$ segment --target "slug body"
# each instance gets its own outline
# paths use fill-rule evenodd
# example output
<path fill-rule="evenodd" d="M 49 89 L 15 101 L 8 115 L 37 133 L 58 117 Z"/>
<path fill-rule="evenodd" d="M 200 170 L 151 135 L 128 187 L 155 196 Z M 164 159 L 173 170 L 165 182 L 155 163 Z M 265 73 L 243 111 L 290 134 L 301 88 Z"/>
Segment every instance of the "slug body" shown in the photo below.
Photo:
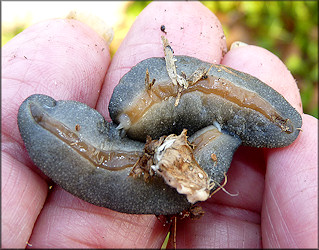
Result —
<path fill-rule="evenodd" d="M 19 130 L 28 152 L 34 163 L 49 177 L 64 189 L 76 196 L 95 205 L 109 208 L 121 212 L 139 214 L 175 214 L 189 208 L 192 204 L 183 193 L 178 193 L 176 189 L 166 184 L 163 178 L 155 174 L 149 181 L 145 181 L 142 176 L 133 178 L 130 173 L 134 165 L 143 154 L 143 143 L 129 139 L 121 134 L 120 130 L 116 128 L 115 124 L 106 122 L 104 118 L 95 110 L 82 103 L 71 101 L 56 101 L 49 96 L 41 95 L 32 95 L 23 102 L 19 109 L 18 118 Z M 230 165 L 233 154 L 240 144 L 240 140 L 236 137 L 219 132 L 213 125 L 191 137 L 190 141 L 195 144 L 194 158 L 201 163 L 202 168 L 207 174 L 209 181 L 216 183 L 221 183 Z M 213 152 L 217 157 L 217 162 L 210 159 Z M 208 194 L 215 190 L 219 186 L 214 186 L 208 190 Z M 189 169 L 181 172 L 188 175 Z M 209 130 L 215 136 L 209 135 Z"/>
<path fill-rule="evenodd" d="M 234 153 L 240 144 L 257 147 L 282 147 L 291 144 L 297 137 L 302 123 L 301 116 L 280 94 L 256 78 L 249 75 L 221 65 L 212 65 L 197 59 L 185 56 L 173 56 L 167 39 L 163 38 L 165 58 L 150 58 L 139 63 L 122 78 L 114 90 L 109 106 L 110 114 L 113 122 L 109 123 L 95 110 L 82 103 L 71 101 L 57 101 L 45 95 L 32 95 L 23 102 L 18 111 L 18 126 L 27 150 L 34 163 L 49 177 L 67 191 L 90 203 L 124 213 L 165 215 L 176 214 L 191 207 L 194 203 L 208 199 L 216 189 L 220 187 L 230 165 Z M 188 139 L 186 133 L 191 135 Z"/>
<path fill-rule="evenodd" d="M 297 138 L 302 122 L 300 114 L 277 92 L 255 77 L 222 65 L 213 65 L 195 58 L 184 56 L 176 56 L 176 67 L 178 75 L 184 75 L 190 85 L 182 91 L 178 105 L 174 105 L 179 92 L 178 86 L 172 84 L 166 69 L 166 63 L 164 58 L 149 58 L 139 63 L 134 67 L 121 79 L 119 84 L 115 88 L 109 106 L 110 115 L 113 121 L 118 124 L 120 128 L 124 128 L 130 138 L 144 142 L 147 135 L 158 139 L 161 135 L 174 133 L 179 134 L 183 129 L 187 129 L 190 135 L 197 131 L 212 124 L 219 124 L 220 128 L 233 135 L 238 135 L 244 145 L 256 147 L 282 147 L 290 144 Z M 150 80 L 154 79 L 151 84 L 146 84 L 145 72 Z M 199 72 L 205 72 L 202 76 Z"/>

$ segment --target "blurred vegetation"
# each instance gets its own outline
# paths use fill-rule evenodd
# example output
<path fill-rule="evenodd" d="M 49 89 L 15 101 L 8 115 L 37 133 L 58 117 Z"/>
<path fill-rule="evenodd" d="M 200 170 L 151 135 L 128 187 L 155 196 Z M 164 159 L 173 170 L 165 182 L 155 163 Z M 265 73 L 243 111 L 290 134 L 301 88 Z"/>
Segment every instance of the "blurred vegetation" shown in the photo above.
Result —
<path fill-rule="evenodd" d="M 1 37 L 1 46 L 2 46 L 8 42 L 8 41 L 21 32 L 26 28 L 27 28 L 27 26 L 21 25 L 13 27 L 9 30 L 4 31 L 2 28 L 1 34 L 2 32 Z"/>
<path fill-rule="evenodd" d="M 318 118 L 318 1 L 263 1 L 235 2 L 231 1 L 219 2 L 206 2 L 201 2 L 208 7 L 218 17 L 222 24 L 225 33 L 228 46 L 233 42 L 239 40 L 251 44 L 257 45 L 266 49 L 277 55 L 286 65 L 296 80 L 301 93 L 302 102 L 305 113 L 310 114 Z"/>
<path fill-rule="evenodd" d="M 312 115 L 318 118 L 318 1 L 202 1 L 219 19 L 223 26 L 226 37 L 228 49 L 233 41 L 241 41 L 263 47 L 275 54 L 284 62 L 296 80 L 300 89 L 304 112 Z M 110 48 L 112 56 L 114 54 L 137 16 L 151 1 L 137 1 L 128 3 L 122 20 L 118 26 L 114 28 L 115 36 Z M 18 27 L 8 32 L 2 34 L 2 45 L 24 29 L 26 27 Z"/>

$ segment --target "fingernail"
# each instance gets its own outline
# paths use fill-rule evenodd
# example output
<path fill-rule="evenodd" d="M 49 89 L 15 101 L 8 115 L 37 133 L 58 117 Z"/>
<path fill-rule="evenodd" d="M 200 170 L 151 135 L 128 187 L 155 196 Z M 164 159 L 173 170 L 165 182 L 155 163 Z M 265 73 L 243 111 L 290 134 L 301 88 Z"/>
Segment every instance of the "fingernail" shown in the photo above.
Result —
<path fill-rule="evenodd" d="M 240 41 L 236 41 L 232 43 L 230 47 L 230 51 L 231 50 L 239 47 L 246 46 L 249 44 Z"/>
<path fill-rule="evenodd" d="M 114 36 L 114 32 L 112 28 L 108 25 L 100 18 L 90 13 L 86 13 L 73 10 L 71 11 L 70 11 L 66 18 L 69 19 L 74 19 L 80 21 L 84 23 L 90 27 L 95 31 L 106 41 L 109 46 L 112 41 Z"/>

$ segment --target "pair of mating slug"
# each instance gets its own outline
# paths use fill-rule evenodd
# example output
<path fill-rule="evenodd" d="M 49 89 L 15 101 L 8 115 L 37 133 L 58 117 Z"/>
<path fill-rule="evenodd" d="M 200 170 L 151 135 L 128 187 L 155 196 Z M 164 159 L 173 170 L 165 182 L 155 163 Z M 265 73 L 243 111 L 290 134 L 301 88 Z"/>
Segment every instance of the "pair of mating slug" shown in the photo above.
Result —
<path fill-rule="evenodd" d="M 109 110 L 112 122 L 108 122 L 95 110 L 82 103 L 71 101 L 57 101 L 48 96 L 36 94 L 29 97 L 20 105 L 18 116 L 19 130 L 31 159 L 44 173 L 63 188 L 74 195 L 90 203 L 124 213 L 165 215 L 176 214 L 191 207 L 194 203 L 208 199 L 213 192 L 220 187 L 231 163 L 234 152 L 241 144 L 254 147 L 283 147 L 289 145 L 297 138 L 302 122 L 300 114 L 277 92 L 255 77 L 222 65 L 211 64 L 189 56 L 174 56 L 167 40 L 163 38 L 165 58 L 149 58 L 139 63 L 123 76 L 115 88 L 109 104 Z"/>

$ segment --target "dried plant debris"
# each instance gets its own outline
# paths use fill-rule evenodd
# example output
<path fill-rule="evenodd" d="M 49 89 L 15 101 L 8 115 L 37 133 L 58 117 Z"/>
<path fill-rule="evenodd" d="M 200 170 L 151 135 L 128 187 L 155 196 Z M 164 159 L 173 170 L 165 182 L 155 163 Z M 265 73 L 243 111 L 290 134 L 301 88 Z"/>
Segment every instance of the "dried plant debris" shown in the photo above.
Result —
<path fill-rule="evenodd" d="M 174 52 L 169 43 L 166 37 L 162 36 L 161 35 L 163 45 L 166 65 L 167 72 L 174 85 L 178 85 L 178 92 L 175 101 L 174 106 L 178 106 L 181 95 L 184 89 L 187 89 L 189 85 L 192 85 L 202 79 L 206 79 L 207 75 L 207 74 L 212 67 L 213 65 L 208 69 L 204 67 L 199 68 L 197 69 L 187 78 L 185 72 L 181 71 L 181 75 L 177 74 L 176 67 L 175 63 L 176 59 L 173 54 Z M 147 73 L 148 75 L 148 70 Z"/>
<path fill-rule="evenodd" d="M 205 213 L 201 206 L 193 205 L 187 210 L 185 210 L 177 214 L 173 215 L 163 215 L 157 216 L 157 219 L 165 226 L 169 225 L 169 241 L 171 241 L 173 246 L 173 249 L 176 249 L 176 240 L 177 226 L 177 222 L 178 220 L 182 220 L 186 218 L 189 218 L 193 220 L 197 220 L 201 218 Z"/>
<path fill-rule="evenodd" d="M 152 87 L 155 83 L 155 79 L 153 79 L 151 83 L 150 78 L 150 77 L 148 69 L 146 69 L 145 80 L 145 87 L 147 90 L 151 90 Z"/>
<path fill-rule="evenodd" d="M 153 176 L 155 172 L 164 179 L 166 183 L 177 190 L 181 194 L 185 194 L 189 203 L 194 203 L 198 201 L 203 201 L 209 198 L 210 190 L 210 181 L 208 176 L 199 165 L 195 159 L 193 149 L 187 140 L 186 133 L 188 132 L 184 129 L 179 136 L 175 135 L 170 135 L 166 137 L 161 137 L 159 140 L 147 141 L 145 147 L 145 153 L 133 169 L 131 173 L 138 174 L 144 172 L 144 176 Z"/>
<path fill-rule="evenodd" d="M 130 176 L 137 177 L 143 176 L 145 181 L 149 181 L 152 176 L 157 175 L 162 176 L 166 183 L 177 190 L 181 194 L 185 194 L 189 202 L 193 204 L 199 201 L 204 201 L 211 197 L 212 193 L 220 189 L 223 189 L 223 185 L 220 185 L 228 169 L 233 153 L 237 148 L 241 142 L 238 138 L 219 132 L 217 128 L 212 125 L 199 131 L 189 139 L 193 142 L 191 144 L 186 137 L 187 130 L 183 130 L 179 136 L 172 134 L 168 136 L 162 136 L 157 140 L 153 140 L 148 136 L 145 146 L 143 154 L 132 169 Z M 217 155 L 222 158 L 217 165 Z M 216 158 L 212 160 L 212 154 Z M 223 150 L 227 147 L 228 151 Z"/>
<path fill-rule="evenodd" d="M 166 37 L 162 36 L 162 41 L 164 49 L 165 58 L 166 64 L 166 69 L 168 74 L 174 85 L 177 85 L 186 89 L 188 87 L 188 83 L 185 78 L 177 74 L 175 63 L 176 59 L 173 54 L 174 52 L 169 43 Z"/>

